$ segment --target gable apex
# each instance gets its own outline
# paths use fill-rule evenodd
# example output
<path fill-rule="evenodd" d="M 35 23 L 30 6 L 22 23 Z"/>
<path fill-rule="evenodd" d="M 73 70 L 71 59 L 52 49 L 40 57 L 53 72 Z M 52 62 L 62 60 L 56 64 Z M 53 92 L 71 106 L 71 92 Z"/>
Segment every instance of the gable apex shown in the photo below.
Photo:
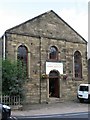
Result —
<path fill-rule="evenodd" d="M 50 10 L 33 18 L 18 25 L 14 27 L 7 30 L 6 29 L 6 33 L 10 33 L 19 34 L 26 35 L 39 36 L 37 35 L 44 37 L 55 38 L 60 39 L 64 39 L 68 41 L 75 42 L 79 42 L 87 44 L 87 41 L 77 32 L 66 22 L 58 15 L 52 10 Z M 69 37 L 66 37 L 67 33 Z"/>

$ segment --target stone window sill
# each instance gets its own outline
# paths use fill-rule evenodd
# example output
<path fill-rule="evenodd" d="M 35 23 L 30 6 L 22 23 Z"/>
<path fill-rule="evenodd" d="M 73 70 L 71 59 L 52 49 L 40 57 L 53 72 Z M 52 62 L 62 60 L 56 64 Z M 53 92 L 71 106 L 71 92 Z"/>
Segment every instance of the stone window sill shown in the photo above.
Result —
<path fill-rule="evenodd" d="M 72 78 L 72 80 L 78 81 L 82 81 L 84 79 L 82 78 Z"/>

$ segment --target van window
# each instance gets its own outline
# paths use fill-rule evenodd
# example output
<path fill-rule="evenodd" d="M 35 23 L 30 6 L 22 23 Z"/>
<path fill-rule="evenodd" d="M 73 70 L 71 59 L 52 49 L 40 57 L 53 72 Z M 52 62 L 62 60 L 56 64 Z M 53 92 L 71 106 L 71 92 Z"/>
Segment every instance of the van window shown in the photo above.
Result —
<path fill-rule="evenodd" d="M 88 86 L 80 86 L 79 91 L 88 91 Z"/>

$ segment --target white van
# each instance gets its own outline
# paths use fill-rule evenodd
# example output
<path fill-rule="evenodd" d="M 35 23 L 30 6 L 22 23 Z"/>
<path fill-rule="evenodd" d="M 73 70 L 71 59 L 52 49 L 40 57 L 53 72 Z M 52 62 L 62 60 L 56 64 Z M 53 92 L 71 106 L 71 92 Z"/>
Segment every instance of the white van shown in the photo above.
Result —
<path fill-rule="evenodd" d="M 77 97 L 81 103 L 82 102 L 86 101 L 90 102 L 90 84 L 81 84 L 78 86 Z"/>

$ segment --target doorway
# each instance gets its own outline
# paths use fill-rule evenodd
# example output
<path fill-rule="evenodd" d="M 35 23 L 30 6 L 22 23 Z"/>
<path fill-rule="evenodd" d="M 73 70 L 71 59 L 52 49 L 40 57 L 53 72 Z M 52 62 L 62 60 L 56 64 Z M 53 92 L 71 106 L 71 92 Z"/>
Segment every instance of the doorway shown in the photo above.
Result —
<path fill-rule="evenodd" d="M 49 74 L 49 97 L 54 97 L 59 98 L 59 72 L 57 71 L 51 71 Z"/>

